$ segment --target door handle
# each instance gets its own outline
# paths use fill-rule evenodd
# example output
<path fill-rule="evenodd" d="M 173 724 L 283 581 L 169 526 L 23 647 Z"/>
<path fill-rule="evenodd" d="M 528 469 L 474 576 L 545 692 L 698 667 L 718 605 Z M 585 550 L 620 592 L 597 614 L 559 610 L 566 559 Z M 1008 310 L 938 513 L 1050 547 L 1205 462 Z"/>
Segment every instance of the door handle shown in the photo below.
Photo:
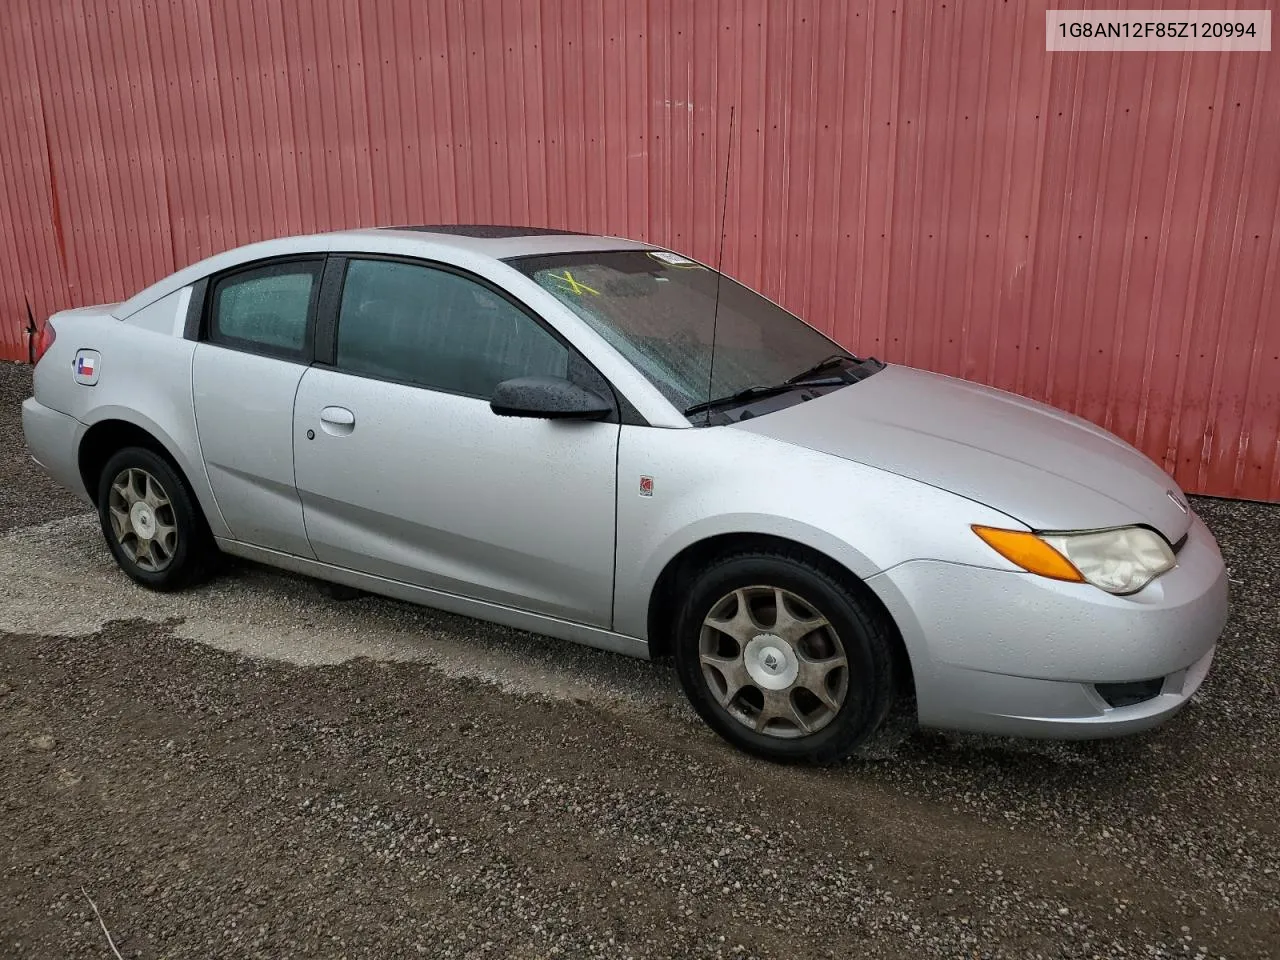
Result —
<path fill-rule="evenodd" d="M 353 426 L 355 421 L 354 414 L 348 409 L 336 406 L 327 406 L 321 410 L 321 419 L 326 422 L 331 424 L 345 426 Z"/>
<path fill-rule="evenodd" d="M 327 406 L 322 409 L 320 416 L 322 427 L 326 433 L 337 436 L 350 434 L 354 430 L 355 417 L 353 412 L 345 408 L 337 406 Z"/>

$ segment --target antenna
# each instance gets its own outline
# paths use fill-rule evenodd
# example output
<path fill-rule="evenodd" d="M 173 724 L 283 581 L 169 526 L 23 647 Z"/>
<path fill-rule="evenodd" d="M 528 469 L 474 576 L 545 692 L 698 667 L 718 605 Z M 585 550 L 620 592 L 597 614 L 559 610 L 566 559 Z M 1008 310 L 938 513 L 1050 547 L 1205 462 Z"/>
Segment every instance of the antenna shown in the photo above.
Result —
<path fill-rule="evenodd" d="M 725 235 L 725 220 L 727 209 L 727 199 L 733 142 L 735 105 L 731 105 L 729 115 L 728 145 L 726 158 L 723 191 L 719 243 L 716 266 L 716 284 L 712 336 L 709 364 L 707 392 L 707 401 L 710 402 L 713 383 L 714 363 L 720 294 Z M 711 412 L 709 406 L 706 411 L 706 422 L 709 426 Z"/>

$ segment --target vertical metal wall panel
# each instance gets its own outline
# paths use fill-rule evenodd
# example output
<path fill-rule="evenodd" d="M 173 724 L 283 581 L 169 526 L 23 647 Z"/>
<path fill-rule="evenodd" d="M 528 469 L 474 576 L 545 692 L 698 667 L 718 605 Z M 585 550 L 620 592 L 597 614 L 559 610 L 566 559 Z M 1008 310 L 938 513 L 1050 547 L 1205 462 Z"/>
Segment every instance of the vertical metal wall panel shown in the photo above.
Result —
<path fill-rule="evenodd" d="M 736 110 L 724 267 L 857 350 L 1014 390 L 1075 412 L 1132 440 L 1193 491 L 1280 500 L 1280 73 L 1271 54 L 1045 53 L 1044 2 L 972 3 L 889 0 L 279 0 L 10 0 L 0 11 L 0 305 L 0 357 L 26 358 L 26 302 L 40 320 L 58 308 L 122 298 L 171 270 L 225 248 L 272 235 L 378 224 L 463 221 L 528 223 L 639 237 L 716 259 L 730 106 Z"/>
<path fill-rule="evenodd" d="M 28 359 L 27 327 L 29 307 L 37 321 L 69 302 L 66 244 L 61 225 L 66 220 L 60 202 L 43 103 L 41 71 L 37 69 L 33 38 L 33 22 L 25 7 L 18 5 L 9 8 L 0 21 L 0 264 L 0 358 Z"/>

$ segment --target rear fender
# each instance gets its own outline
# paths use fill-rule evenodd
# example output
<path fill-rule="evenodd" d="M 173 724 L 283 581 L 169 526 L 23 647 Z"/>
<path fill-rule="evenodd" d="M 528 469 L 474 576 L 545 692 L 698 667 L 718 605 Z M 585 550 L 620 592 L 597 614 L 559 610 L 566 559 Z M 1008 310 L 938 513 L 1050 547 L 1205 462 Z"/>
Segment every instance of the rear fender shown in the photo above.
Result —
<path fill-rule="evenodd" d="M 148 433 L 156 441 L 185 477 L 202 510 L 214 537 L 230 537 L 230 532 L 217 505 L 202 461 L 199 457 L 198 444 L 185 444 L 176 439 L 171 429 L 167 429 L 158 422 L 132 409 L 109 405 L 93 410 L 93 420 L 86 425 L 81 437 L 81 441 L 95 425 L 110 421 L 128 423 Z M 196 452 L 194 458 L 188 451 L 192 449 Z M 96 490 L 90 492 L 96 501 Z"/>
<path fill-rule="evenodd" d="M 200 451 L 192 397 L 191 369 L 195 343 L 168 333 L 122 322 L 99 311 L 74 311 L 52 317 L 57 334 L 56 342 L 37 367 L 35 385 L 36 398 L 43 404 L 77 419 L 86 427 L 77 442 L 94 426 L 110 419 L 126 422 L 146 431 L 160 444 L 185 476 L 215 536 L 230 536 L 213 496 Z M 96 349 L 100 354 L 97 383 L 91 386 L 75 382 L 73 362 L 79 349 Z"/>

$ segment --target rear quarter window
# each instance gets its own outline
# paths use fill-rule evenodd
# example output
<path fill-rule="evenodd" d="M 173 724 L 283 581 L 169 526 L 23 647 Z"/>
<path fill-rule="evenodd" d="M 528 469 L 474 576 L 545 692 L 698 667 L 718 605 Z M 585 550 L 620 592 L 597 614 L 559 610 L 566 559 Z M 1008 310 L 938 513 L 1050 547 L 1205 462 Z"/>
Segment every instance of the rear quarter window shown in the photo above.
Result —
<path fill-rule="evenodd" d="M 308 328 L 319 283 L 321 261 L 306 261 L 271 264 L 238 272 L 218 281 L 213 292 L 209 333 L 209 340 L 242 349 L 286 357 L 302 358 L 306 352 Z"/>

